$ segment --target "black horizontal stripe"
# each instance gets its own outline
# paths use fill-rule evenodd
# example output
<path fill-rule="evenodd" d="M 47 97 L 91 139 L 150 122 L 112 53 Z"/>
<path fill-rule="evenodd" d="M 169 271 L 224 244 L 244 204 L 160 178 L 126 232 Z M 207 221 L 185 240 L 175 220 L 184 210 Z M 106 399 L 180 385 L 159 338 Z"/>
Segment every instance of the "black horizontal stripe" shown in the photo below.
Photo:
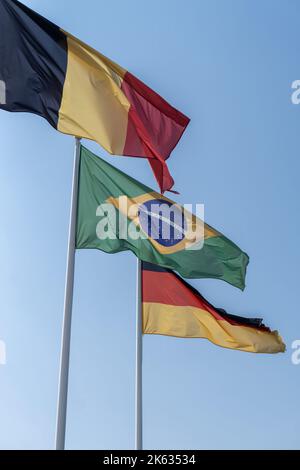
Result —
<path fill-rule="evenodd" d="M 16 0 L 0 0 L 0 78 L 2 90 L 5 89 L 5 103 L 2 96 L 0 108 L 11 112 L 30 112 L 44 117 L 53 126 L 57 128 L 59 108 L 60 108 L 67 66 L 67 40 L 65 34 L 55 25 Z"/>
<path fill-rule="evenodd" d="M 227 313 L 224 309 L 214 307 L 214 310 L 220 314 L 223 318 L 229 320 L 229 321 L 233 321 L 237 323 L 245 326 L 249 326 L 261 329 L 268 330 L 270 329 L 263 324 L 263 320 L 260 318 L 251 318 L 243 317 Z"/>
<path fill-rule="evenodd" d="M 173 271 L 162 267 L 158 265 L 155 265 L 149 262 L 142 261 L 142 270 L 148 271 L 159 272 L 166 272 L 173 273 Z"/>

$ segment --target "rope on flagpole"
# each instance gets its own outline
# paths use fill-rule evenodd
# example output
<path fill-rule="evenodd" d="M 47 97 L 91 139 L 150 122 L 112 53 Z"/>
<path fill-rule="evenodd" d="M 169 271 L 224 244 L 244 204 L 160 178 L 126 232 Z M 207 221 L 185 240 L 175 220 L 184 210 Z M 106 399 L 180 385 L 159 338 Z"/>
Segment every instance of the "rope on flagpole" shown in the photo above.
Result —
<path fill-rule="evenodd" d="M 71 326 L 72 315 L 74 280 L 75 258 L 76 225 L 77 211 L 78 189 L 79 166 L 80 156 L 80 139 L 76 137 L 75 144 L 73 172 L 69 230 L 66 276 L 65 286 L 64 309 L 62 332 L 60 365 L 58 398 L 56 427 L 55 450 L 65 450 L 66 423 L 67 411 L 68 387 L 70 356 Z"/>

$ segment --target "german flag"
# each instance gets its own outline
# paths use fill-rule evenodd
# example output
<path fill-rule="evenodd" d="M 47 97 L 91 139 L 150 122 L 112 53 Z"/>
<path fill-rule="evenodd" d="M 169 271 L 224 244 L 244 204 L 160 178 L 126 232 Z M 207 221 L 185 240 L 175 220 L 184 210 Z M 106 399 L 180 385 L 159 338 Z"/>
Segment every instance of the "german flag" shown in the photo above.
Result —
<path fill-rule="evenodd" d="M 142 157 L 148 158 L 162 192 L 171 189 L 174 183 L 165 162 L 176 145 L 189 122 L 188 118 L 170 105 L 160 96 L 123 68 L 16 0 L 0 0 L 0 108 L 11 112 L 30 112 L 43 117 L 56 129 L 64 133 L 96 141 L 111 154 Z"/>
<path fill-rule="evenodd" d="M 143 261 L 142 268 L 143 334 L 155 334 L 186 338 L 205 338 L 219 346 L 248 352 L 263 353 L 276 353 L 285 351 L 285 346 L 277 331 L 272 331 L 262 323 L 262 319 L 252 318 L 244 318 L 239 316 L 228 314 L 225 310 L 214 307 L 196 290 L 176 274 L 174 272 Z"/>

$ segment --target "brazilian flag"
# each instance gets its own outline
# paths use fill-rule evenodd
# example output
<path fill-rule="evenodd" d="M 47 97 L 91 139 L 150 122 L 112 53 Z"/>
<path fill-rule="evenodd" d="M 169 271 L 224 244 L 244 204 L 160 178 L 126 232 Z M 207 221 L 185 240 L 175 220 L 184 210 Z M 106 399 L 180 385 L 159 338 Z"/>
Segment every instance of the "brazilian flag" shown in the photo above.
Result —
<path fill-rule="evenodd" d="M 158 193 L 117 169 L 98 157 L 82 146 L 80 164 L 76 248 L 81 249 L 98 249 L 108 253 L 114 253 L 130 250 L 140 259 L 175 271 L 187 278 L 214 278 L 223 280 L 239 288 L 244 290 L 246 269 L 249 259 L 243 251 L 222 234 L 203 222 L 190 212 L 170 199 Z"/>

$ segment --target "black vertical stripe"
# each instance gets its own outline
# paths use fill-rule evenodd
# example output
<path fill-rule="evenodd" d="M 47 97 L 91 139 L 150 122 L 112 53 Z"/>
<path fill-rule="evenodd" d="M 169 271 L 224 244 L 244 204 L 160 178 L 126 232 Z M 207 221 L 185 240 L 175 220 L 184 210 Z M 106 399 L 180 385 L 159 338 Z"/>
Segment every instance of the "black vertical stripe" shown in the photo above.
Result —
<path fill-rule="evenodd" d="M 59 108 L 60 108 L 67 65 L 67 40 L 65 34 L 55 25 L 16 0 L 0 0 L 0 81 L 2 81 L 2 96 L 4 87 L 6 96 L 5 103 L 0 102 L 0 108 L 11 112 L 30 112 L 44 117 L 53 126 L 57 128 Z"/>

